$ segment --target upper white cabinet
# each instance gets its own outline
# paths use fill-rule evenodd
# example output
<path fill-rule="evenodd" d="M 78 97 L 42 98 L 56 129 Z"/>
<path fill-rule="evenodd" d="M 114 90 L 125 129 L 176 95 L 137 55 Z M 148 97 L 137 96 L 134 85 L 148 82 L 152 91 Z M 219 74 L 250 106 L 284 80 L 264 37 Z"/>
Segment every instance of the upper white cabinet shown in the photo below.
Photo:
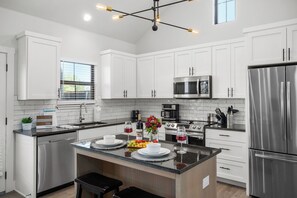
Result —
<path fill-rule="evenodd" d="M 60 74 L 60 59 L 61 43 L 61 39 L 49 36 L 26 31 L 17 36 L 18 46 L 18 100 L 29 100 L 54 99 L 58 99 L 58 93 Z"/>
<path fill-rule="evenodd" d="M 212 59 L 213 57 L 212 66 L 213 88 L 212 90 L 213 98 L 245 98 L 246 86 L 246 80 L 247 68 L 245 54 L 245 45 L 243 41 L 239 41 L 230 44 L 226 44 L 214 46 L 212 50 Z"/>
<path fill-rule="evenodd" d="M 173 98 L 173 89 L 174 67 L 174 57 L 173 53 L 168 53 L 166 54 L 162 54 L 154 56 L 143 57 L 137 58 L 137 98 Z"/>
<path fill-rule="evenodd" d="M 247 37 L 248 57 L 248 65 L 254 65 L 269 64 L 285 62 L 292 62 L 297 60 L 297 25 L 282 25 L 280 26 L 271 24 L 273 25 L 264 26 L 264 27 L 251 28 L 245 31 Z"/>
<path fill-rule="evenodd" d="M 211 75 L 211 47 L 206 47 L 204 48 L 200 48 L 191 50 L 183 51 L 179 51 L 175 53 L 175 77 L 192 76 L 196 76 Z"/>
<path fill-rule="evenodd" d="M 101 53 L 101 85 L 102 87 L 101 94 L 102 99 L 108 99 L 129 98 L 136 98 L 136 59 L 134 55 L 126 54 L 110 50 Z"/>

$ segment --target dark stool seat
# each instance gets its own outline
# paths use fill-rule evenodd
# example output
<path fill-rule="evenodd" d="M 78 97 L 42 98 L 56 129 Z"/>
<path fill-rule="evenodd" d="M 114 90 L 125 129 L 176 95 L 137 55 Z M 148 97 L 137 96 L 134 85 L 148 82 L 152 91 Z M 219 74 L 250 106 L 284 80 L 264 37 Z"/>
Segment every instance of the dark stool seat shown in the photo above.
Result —
<path fill-rule="evenodd" d="M 119 192 L 119 187 L 123 184 L 121 181 L 111 178 L 102 175 L 97 173 L 90 173 L 79 177 L 74 180 L 78 184 L 77 189 L 77 193 L 76 198 L 81 198 L 82 196 L 82 189 L 84 189 L 95 194 L 95 198 L 103 198 L 103 195 L 111 191 Z"/>
<path fill-rule="evenodd" d="M 113 198 L 164 198 L 150 193 L 136 187 L 130 187 L 114 194 Z"/>

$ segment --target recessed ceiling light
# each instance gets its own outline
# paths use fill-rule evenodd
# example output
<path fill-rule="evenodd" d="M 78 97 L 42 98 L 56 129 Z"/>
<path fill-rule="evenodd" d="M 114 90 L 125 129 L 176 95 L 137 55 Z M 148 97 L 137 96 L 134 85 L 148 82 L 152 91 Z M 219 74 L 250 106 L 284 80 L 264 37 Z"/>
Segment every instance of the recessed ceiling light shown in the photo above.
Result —
<path fill-rule="evenodd" d="M 92 18 L 93 17 L 89 14 L 85 14 L 83 18 L 85 22 L 86 20 L 87 22 L 91 20 Z"/>

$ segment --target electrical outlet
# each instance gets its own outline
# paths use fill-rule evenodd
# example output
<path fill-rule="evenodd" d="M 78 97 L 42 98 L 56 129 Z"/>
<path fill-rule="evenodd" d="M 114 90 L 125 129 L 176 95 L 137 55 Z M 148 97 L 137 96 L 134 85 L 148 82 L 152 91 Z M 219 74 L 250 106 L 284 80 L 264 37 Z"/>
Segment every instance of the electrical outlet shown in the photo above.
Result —
<path fill-rule="evenodd" d="M 203 184 L 202 188 L 205 189 L 209 184 L 209 175 L 203 179 Z"/>

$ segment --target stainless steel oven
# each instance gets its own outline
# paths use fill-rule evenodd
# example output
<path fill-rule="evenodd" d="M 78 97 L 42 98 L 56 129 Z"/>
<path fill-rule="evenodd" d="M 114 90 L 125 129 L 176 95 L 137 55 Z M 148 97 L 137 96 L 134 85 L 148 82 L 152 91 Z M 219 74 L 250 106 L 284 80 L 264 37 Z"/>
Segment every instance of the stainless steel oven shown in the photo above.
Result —
<path fill-rule="evenodd" d="M 185 126 L 187 135 L 186 144 L 201 146 L 205 146 L 204 129 L 204 125 L 201 123 L 190 124 L 182 123 L 166 123 L 165 126 L 165 140 L 168 141 L 173 142 L 177 142 L 176 137 L 177 131 L 177 127 L 181 125 Z"/>
<path fill-rule="evenodd" d="M 180 77 L 174 78 L 174 85 L 173 83 L 174 91 L 174 97 L 177 98 L 187 98 L 185 99 L 194 98 L 203 98 L 208 99 L 212 97 L 212 88 L 211 90 L 212 84 L 212 77 L 210 76 L 193 76 L 191 77 Z"/>

